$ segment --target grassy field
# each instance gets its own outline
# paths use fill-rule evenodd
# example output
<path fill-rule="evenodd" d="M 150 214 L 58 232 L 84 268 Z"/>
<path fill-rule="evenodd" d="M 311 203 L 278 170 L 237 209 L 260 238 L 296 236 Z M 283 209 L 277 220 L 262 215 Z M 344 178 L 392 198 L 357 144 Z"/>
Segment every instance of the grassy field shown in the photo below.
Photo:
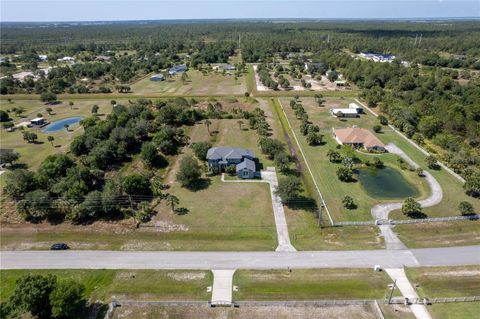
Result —
<path fill-rule="evenodd" d="M 150 75 L 131 85 L 132 90 L 134 95 L 156 94 L 179 95 L 201 95 L 205 96 L 214 95 L 235 95 L 244 94 L 246 87 L 244 77 L 240 77 L 236 81 L 234 76 L 223 75 L 220 73 L 214 72 L 204 75 L 199 71 L 195 70 L 189 70 L 187 73 L 188 77 L 184 84 L 181 79 L 181 75 L 178 74 L 163 81 L 150 81 Z"/>
<path fill-rule="evenodd" d="M 316 180 L 321 190 L 332 217 L 335 221 L 350 220 L 372 220 L 370 209 L 379 202 L 395 202 L 399 199 L 390 200 L 373 198 L 367 194 L 359 182 L 346 183 L 339 181 L 336 175 L 336 168 L 342 165 L 330 163 L 327 156 L 327 151 L 336 147 L 337 143 L 331 135 L 331 128 L 351 127 L 353 125 L 371 130 L 376 123 L 376 119 L 372 115 L 365 114 L 358 118 L 351 118 L 342 120 L 332 117 L 329 111 L 330 107 L 335 106 L 345 107 L 354 100 L 346 98 L 326 98 L 326 107 L 318 107 L 312 98 L 302 98 L 302 104 L 309 115 L 309 119 L 314 125 L 318 125 L 324 137 L 325 144 L 320 146 L 309 146 L 300 130 L 301 121 L 297 120 L 289 104 L 290 99 L 285 98 L 280 100 L 303 150 Z M 425 181 L 414 173 L 407 170 L 401 171 L 397 169 L 409 183 L 415 185 L 420 193 L 419 199 L 428 196 L 428 186 Z M 378 156 L 387 167 L 398 168 L 396 161 L 398 157 L 392 154 L 382 154 Z M 345 194 L 353 197 L 358 208 L 351 210 L 344 208 L 341 202 Z M 363 160 L 370 160 L 373 156 L 361 154 L 357 152 L 356 156 Z"/>
<path fill-rule="evenodd" d="M 85 297 L 92 301 L 100 300 L 104 302 L 110 302 L 112 297 L 119 299 L 158 300 L 208 300 L 211 294 L 205 289 L 213 284 L 213 277 L 210 271 L 188 270 L 81 270 L 70 269 L 72 270 L 4 270 L 0 271 L 1 277 L 0 301 L 4 301 L 8 299 L 14 291 L 16 280 L 20 277 L 27 274 L 54 274 L 60 279 L 72 279 L 81 282 L 86 286 Z"/>
<path fill-rule="evenodd" d="M 480 266 L 465 266 L 463 267 L 443 267 L 421 268 L 413 268 L 405 270 L 412 284 L 419 284 L 418 293 L 420 297 L 427 297 L 431 299 L 437 297 L 458 297 L 479 295 L 480 289 Z M 470 303 L 440 304 L 434 304 L 428 307 L 428 309 L 435 319 L 460 319 L 477 318 L 480 311 L 480 303 L 476 302 Z"/>
<path fill-rule="evenodd" d="M 286 270 L 237 270 L 234 276 L 234 285 L 239 287 L 238 292 L 234 292 L 233 299 L 238 301 L 243 300 L 310 300 L 333 299 L 383 299 L 387 294 L 390 281 L 387 275 L 382 272 L 375 272 L 369 269 L 295 269 L 290 272 Z"/>
<path fill-rule="evenodd" d="M 127 317 L 131 319 L 149 318 L 162 319 L 262 319 L 266 318 L 285 319 L 302 319 L 306 318 L 325 319 L 331 319 L 335 318 L 342 319 L 377 319 L 373 307 L 368 305 L 362 306 L 350 306 L 300 307 L 264 306 L 258 307 L 252 306 L 236 308 L 222 307 L 210 308 L 206 306 L 191 306 L 167 307 L 147 305 L 148 306 L 123 306 L 116 310 L 113 318 L 118 319 Z M 387 317 L 388 319 L 399 318 L 401 317 Z"/>
<path fill-rule="evenodd" d="M 394 229 L 403 243 L 404 243 L 411 248 L 421 248 L 470 245 L 477 245 L 480 241 L 480 221 L 455 221 L 457 222 L 452 222 L 412 224 L 397 225 Z"/>

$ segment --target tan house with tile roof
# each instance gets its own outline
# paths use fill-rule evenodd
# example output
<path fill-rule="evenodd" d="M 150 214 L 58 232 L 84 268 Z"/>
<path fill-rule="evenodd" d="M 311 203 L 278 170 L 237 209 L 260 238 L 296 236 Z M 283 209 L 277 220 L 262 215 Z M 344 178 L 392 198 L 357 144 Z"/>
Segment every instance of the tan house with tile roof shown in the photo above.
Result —
<path fill-rule="evenodd" d="M 385 151 L 385 146 L 373 133 L 366 129 L 355 127 L 349 128 L 341 128 L 332 130 L 334 137 L 340 145 L 349 145 L 355 148 L 363 148 L 369 151 Z"/>

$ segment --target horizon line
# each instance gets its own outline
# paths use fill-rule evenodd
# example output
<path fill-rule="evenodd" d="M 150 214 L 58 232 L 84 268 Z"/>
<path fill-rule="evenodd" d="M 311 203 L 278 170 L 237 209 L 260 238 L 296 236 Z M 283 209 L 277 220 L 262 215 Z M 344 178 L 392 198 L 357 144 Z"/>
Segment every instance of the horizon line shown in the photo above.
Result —
<path fill-rule="evenodd" d="M 130 22 L 148 22 L 171 21 L 240 21 L 248 21 L 246 20 L 255 21 L 260 21 L 264 20 L 271 21 L 279 20 L 302 21 L 343 21 L 347 20 L 354 21 L 397 21 L 436 20 L 440 21 L 451 20 L 476 20 L 480 21 L 480 17 L 455 17 L 407 17 L 403 18 L 399 17 L 393 18 L 394 17 L 380 18 L 310 18 L 294 17 L 276 18 L 272 17 L 256 18 L 185 18 L 163 19 L 131 19 L 109 20 L 53 20 L 49 21 L 27 20 L 21 21 L 17 20 L 1 21 L 0 19 L 0 24 L 7 23 L 83 23 Z"/>

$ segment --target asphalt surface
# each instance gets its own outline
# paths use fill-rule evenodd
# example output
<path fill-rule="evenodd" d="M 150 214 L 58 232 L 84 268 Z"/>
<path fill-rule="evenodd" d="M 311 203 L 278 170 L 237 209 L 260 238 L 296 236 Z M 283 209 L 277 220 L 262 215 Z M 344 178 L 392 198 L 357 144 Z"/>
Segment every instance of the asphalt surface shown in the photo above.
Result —
<path fill-rule="evenodd" d="M 0 251 L 0 269 L 147 269 L 272 269 L 301 268 L 370 268 L 377 264 L 384 268 L 397 268 L 405 266 L 415 267 L 424 266 L 441 266 L 480 265 L 480 246 L 466 246 L 464 247 L 438 248 L 403 250 L 373 250 L 339 251 L 263 252 L 175 252 L 153 251 L 8 251 Z"/>

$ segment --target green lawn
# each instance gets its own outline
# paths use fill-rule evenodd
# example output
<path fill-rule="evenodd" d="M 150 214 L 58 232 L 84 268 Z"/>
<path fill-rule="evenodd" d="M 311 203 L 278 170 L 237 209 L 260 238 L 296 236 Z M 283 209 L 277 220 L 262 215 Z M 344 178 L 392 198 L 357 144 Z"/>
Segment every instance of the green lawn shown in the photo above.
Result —
<path fill-rule="evenodd" d="M 406 269 L 406 273 L 413 285 L 419 284 L 418 293 L 420 297 L 427 297 L 431 299 L 437 297 L 454 297 L 475 296 L 479 294 L 480 290 L 480 265 L 475 266 L 449 267 L 438 267 L 410 268 Z"/>
<path fill-rule="evenodd" d="M 370 209 L 380 202 L 394 202 L 400 199 L 388 200 L 373 198 L 367 194 L 359 182 L 346 183 L 339 181 L 336 175 L 336 169 L 342 165 L 329 162 L 327 155 L 327 151 L 336 147 L 337 143 L 331 134 L 331 128 L 336 128 L 356 126 L 369 129 L 376 124 L 376 119 L 371 115 L 365 114 L 358 118 L 346 119 L 342 121 L 331 116 L 329 109 L 333 106 L 345 107 L 354 100 L 346 98 L 326 98 L 326 107 L 318 107 L 312 98 L 301 98 L 302 104 L 309 115 L 309 119 L 314 125 L 318 125 L 324 137 L 325 145 L 317 146 L 309 146 L 300 130 L 301 121 L 295 118 L 294 112 L 289 105 L 290 99 L 285 98 L 280 100 L 308 161 L 309 165 L 322 193 L 334 221 L 353 220 L 372 220 Z M 419 199 L 426 197 L 429 190 L 425 180 L 419 177 L 413 172 L 406 170 L 402 171 L 398 169 L 397 156 L 392 154 L 376 155 L 383 161 L 385 165 L 398 170 L 407 181 L 416 186 L 420 193 Z M 358 208 L 351 210 L 344 208 L 341 202 L 345 195 L 352 196 Z M 355 155 L 363 161 L 371 159 L 371 155 L 357 153 Z M 306 168 L 304 174 L 308 174 Z M 380 137 L 383 134 L 376 134 Z"/>
<path fill-rule="evenodd" d="M 480 241 L 480 221 L 454 221 L 452 222 L 443 222 L 412 224 L 396 225 L 394 229 L 403 243 L 407 245 L 407 247 L 414 248 L 444 247 L 449 246 L 454 246 L 477 245 Z"/>
<path fill-rule="evenodd" d="M 375 272 L 369 269 L 295 269 L 290 272 L 286 270 L 237 270 L 234 276 L 234 285 L 239 287 L 238 292 L 234 292 L 233 300 L 309 300 L 332 299 L 382 299 L 388 294 L 388 284 L 391 282 L 386 274 L 382 272 Z"/>
<path fill-rule="evenodd" d="M 11 296 L 15 288 L 15 283 L 18 278 L 27 274 L 54 274 L 60 279 L 72 279 L 81 282 L 86 286 L 85 297 L 93 301 L 100 300 L 104 302 L 110 302 L 112 297 L 119 299 L 158 300 L 209 300 L 211 294 L 205 289 L 213 284 L 213 277 L 210 271 L 187 270 L 72 270 L 4 270 L 0 271 L 1 278 L 0 283 L 1 290 L 0 297 L 0 301 L 5 301 Z"/>
<path fill-rule="evenodd" d="M 216 72 L 212 72 L 204 76 L 200 71 L 194 70 L 187 71 L 188 78 L 185 83 L 182 82 L 180 73 L 163 81 L 150 81 L 150 75 L 131 85 L 131 88 L 134 95 L 162 94 L 173 95 L 198 95 L 202 96 L 219 95 L 237 95 L 244 94 L 246 87 L 244 77 L 240 77 L 236 81 L 234 76 L 229 76 Z"/>
<path fill-rule="evenodd" d="M 480 266 L 466 266 L 462 267 L 441 267 L 419 268 L 410 268 L 406 270 L 407 275 L 413 284 L 419 284 L 418 293 L 420 297 L 427 297 L 431 299 L 437 297 L 454 297 L 475 296 L 479 294 L 480 290 Z M 480 311 L 480 302 L 472 302 L 470 303 L 434 304 L 428 307 L 428 309 L 435 319 L 460 319 L 477 318 Z"/>

